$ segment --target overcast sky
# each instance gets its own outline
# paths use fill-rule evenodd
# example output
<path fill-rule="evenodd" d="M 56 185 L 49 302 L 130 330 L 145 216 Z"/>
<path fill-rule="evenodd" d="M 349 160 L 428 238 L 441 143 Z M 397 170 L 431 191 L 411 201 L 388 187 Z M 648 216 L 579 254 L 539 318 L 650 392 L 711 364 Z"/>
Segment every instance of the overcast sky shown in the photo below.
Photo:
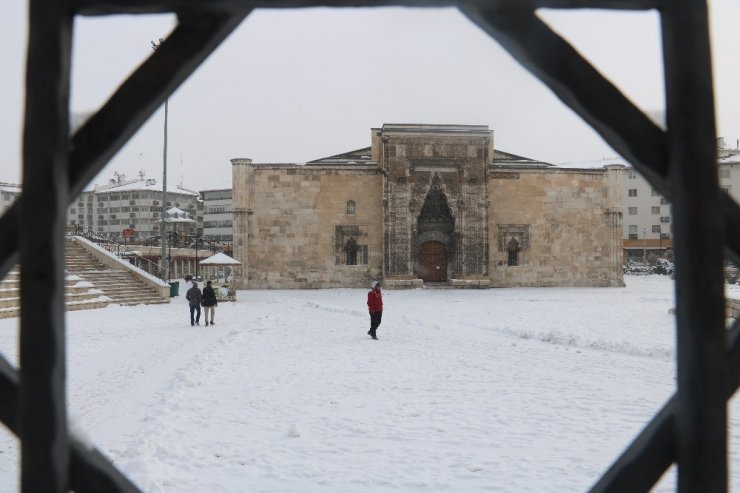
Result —
<path fill-rule="evenodd" d="M 596 160 L 617 154 L 491 39 L 455 9 L 354 9 L 262 10 L 254 12 L 169 100 L 168 189 L 180 184 L 198 190 L 231 185 L 230 158 L 245 157 L 260 162 L 303 162 L 370 145 L 370 128 L 387 123 L 424 123 L 487 124 L 494 132 L 495 148 L 552 163 Z M 609 11 L 544 11 L 539 14 L 570 41 L 647 114 L 660 115 L 663 110 L 662 63 L 657 13 L 624 13 Z M 127 75 L 152 52 L 150 41 L 166 36 L 174 27 L 174 16 L 121 16 L 78 19 L 75 25 L 71 111 L 78 114 L 98 109 Z M 0 181 L 21 182 L 20 159 L 26 35 L 26 1 L 11 0 L 0 20 L 0 53 L 4 68 L 0 77 L 0 136 L 3 151 Z M 734 147 L 740 135 L 740 0 L 714 0 L 710 2 L 718 133 Z M 93 182 L 102 184 L 117 171 L 133 177 L 142 169 L 148 177 L 161 179 L 164 111 L 160 110 L 150 119 Z"/>

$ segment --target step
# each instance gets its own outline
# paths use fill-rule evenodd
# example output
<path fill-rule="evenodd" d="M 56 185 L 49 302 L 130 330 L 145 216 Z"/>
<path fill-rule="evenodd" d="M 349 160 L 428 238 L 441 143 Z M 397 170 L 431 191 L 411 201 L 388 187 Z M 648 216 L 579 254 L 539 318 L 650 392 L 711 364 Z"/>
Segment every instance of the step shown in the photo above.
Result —
<path fill-rule="evenodd" d="M 144 304 L 164 304 L 169 303 L 169 300 L 165 300 L 160 298 L 154 299 L 148 299 L 144 300 L 132 298 L 127 299 L 117 300 L 110 301 L 113 304 L 117 304 L 129 306 L 133 305 Z"/>
<path fill-rule="evenodd" d="M 98 290 L 89 290 L 84 292 L 77 292 L 73 293 L 65 292 L 65 303 L 72 302 L 76 302 L 98 298 L 106 294 Z M 11 308 L 20 306 L 21 300 L 20 295 L 15 297 L 10 297 L 0 298 L 0 308 Z"/>

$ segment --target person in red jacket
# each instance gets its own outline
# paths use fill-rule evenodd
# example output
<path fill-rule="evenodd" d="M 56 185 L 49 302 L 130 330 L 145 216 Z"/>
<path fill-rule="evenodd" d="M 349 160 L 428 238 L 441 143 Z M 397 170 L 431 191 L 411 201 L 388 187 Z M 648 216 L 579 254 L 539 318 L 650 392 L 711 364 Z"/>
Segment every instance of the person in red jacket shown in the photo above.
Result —
<path fill-rule="evenodd" d="M 376 331 L 381 322 L 383 308 L 382 295 L 379 281 L 372 281 L 371 285 L 372 289 L 368 294 L 367 302 L 370 316 L 371 324 L 370 329 L 368 333 L 373 339 L 377 340 Z"/>

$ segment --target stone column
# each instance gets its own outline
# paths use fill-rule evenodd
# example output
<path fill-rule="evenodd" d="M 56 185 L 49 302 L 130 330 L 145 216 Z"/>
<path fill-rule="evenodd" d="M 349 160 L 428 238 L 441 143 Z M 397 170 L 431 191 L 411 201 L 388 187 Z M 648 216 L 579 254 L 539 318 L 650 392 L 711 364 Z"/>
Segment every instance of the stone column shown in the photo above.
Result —
<path fill-rule="evenodd" d="M 236 275 L 235 283 L 238 289 L 247 289 L 249 276 L 249 221 L 254 208 L 255 174 L 251 159 L 236 158 L 231 160 L 232 166 L 232 200 L 233 222 L 233 250 L 234 258 L 242 264 L 240 269 L 235 269 Z"/>
<path fill-rule="evenodd" d="M 620 164 L 613 164 L 604 166 L 607 170 L 604 184 L 606 195 L 606 212 L 608 216 L 609 238 L 609 259 L 610 269 L 609 282 L 611 286 L 616 286 L 621 287 L 625 286 L 623 276 L 623 240 L 622 236 L 623 232 L 623 206 L 624 202 L 623 185 L 623 181 L 625 166 Z"/>

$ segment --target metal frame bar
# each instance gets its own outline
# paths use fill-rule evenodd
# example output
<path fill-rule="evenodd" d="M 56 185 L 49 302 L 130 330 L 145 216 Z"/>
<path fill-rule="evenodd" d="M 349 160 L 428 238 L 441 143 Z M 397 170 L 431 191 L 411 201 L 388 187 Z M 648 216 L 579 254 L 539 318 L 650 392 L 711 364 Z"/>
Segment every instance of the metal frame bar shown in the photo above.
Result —
<path fill-rule="evenodd" d="M 72 18 L 57 5 L 51 5 L 41 0 L 31 0 L 29 6 L 30 23 L 26 83 L 26 104 L 23 153 L 24 190 L 20 198 L 21 221 L 35 226 L 19 231 L 21 268 L 20 295 L 22 300 L 20 326 L 20 383 L 17 418 L 21 448 L 21 488 L 23 492 L 67 490 L 68 469 L 68 430 L 66 421 L 64 299 L 64 243 L 59 241 L 65 229 L 67 198 L 67 145 L 72 33 Z"/>
<path fill-rule="evenodd" d="M 723 326 L 722 249 L 735 261 L 740 260 L 740 207 L 718 188 L 706 0 L 296 0 L 71 0 L 49 7 L 40 0 L 31 0 L 24 158 L 24 194 L 0 219 L 0 277 L 21 259 L 21 369 L 18 373 L 0 354 L 0 420 L 22 439 L 22 491 L 99 491 L 130 492 L 139 491 L 96 450 L 88 450 L 67 433 L 64 388 L 63 257 L 64 213 L 67 205 L 165 100 L 254 8 L 355 7 L 405 6 L 424 7 L 458 6 L 469 18 L 501 44 L 642 173 L 674 205 L 679 389 L 594 487 L 591 492 L 647 492 L 673 462 L 677 462 L 681 493 L 727 492 L 727 401 L 740 385 L 740 322 L 727 332 Z M 668 131 L 659 129 L 567 43 L 535 15 L 536 8 L 660 10 L 662 24 L 668 117 Z M 109 100 L 72 138 L 71 146 L 67 136 L 71 28 L 73 16 L 152 13 L 177 12 L 179 25 L 165 43 L 131 75 Z M 26 215 L 42 226 L 28 232 L 19 228 Z"/>

